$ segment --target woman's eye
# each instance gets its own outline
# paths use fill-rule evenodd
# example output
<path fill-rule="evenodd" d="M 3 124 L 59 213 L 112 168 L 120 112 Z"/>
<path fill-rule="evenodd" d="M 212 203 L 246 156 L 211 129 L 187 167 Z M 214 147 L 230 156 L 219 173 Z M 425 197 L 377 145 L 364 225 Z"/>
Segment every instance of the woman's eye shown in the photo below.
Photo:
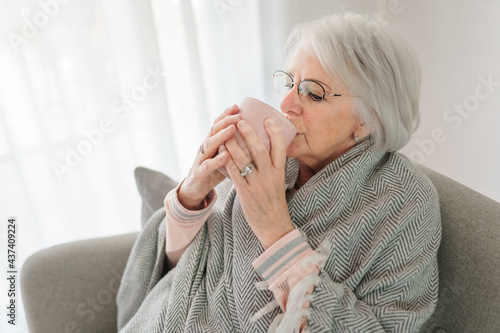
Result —
<path fill-rule="evenodd" d="M 323 98 L 323 97 L 316 95 L 312 93 L 309 93 L 310 96 L 312 100 L 316 102 L 320 102 Z"/>

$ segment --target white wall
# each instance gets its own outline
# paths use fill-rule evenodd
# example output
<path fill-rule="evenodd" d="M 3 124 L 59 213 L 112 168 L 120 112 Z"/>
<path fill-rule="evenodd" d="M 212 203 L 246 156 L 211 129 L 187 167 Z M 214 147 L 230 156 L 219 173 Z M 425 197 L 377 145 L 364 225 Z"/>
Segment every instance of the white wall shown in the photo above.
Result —
<path fill-rule="evenodd" d="M 500 202 L 500 137 L 497 133 L 500 123 L 500 1 L 402 0 L 375 1 L 371 0 L 315 1 L 294 1 L 294 17 L 289 18 L 292 23 L 309 20 L 328 13 L 333 13 L 343 9 L 365 13 L 376 13 L 403 34 L 414 47 L 421 60 L 423 74 L 421 106 L 422 122 L 410 143 L 401 151 L 414 160 L 450 177 L 495 200 Z"/>

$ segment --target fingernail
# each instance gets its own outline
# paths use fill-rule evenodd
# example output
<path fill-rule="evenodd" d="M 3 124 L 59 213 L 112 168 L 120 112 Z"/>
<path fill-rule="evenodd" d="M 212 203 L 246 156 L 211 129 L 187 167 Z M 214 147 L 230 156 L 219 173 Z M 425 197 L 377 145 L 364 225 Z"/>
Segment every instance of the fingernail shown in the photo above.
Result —
<path fill-rule="evenodd" d="M 276 120 L 273 118 L 268 118 L 267 121 L 269 125 L 276 126 L 277 124 Z"/>
<path fill-rule="evenodd" d="M 241 120 L 238 122 L 238 126 L 241 127 L 247 126 L 246 125 L 246 121 L 245 120 Z"/>

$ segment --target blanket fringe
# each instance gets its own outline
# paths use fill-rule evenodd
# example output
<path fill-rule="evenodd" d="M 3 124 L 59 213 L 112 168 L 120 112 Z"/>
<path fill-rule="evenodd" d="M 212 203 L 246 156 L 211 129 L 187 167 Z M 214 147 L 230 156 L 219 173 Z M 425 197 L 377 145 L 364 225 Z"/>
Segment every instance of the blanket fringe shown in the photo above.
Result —
<path fill-rule="evenodd" d="M 260 281 L 255 283 L 255 288 L 256 286 L 257 290 L 269 290 L 269 285 L 267 281 Z"/>
<path fill-rule="evenodd" d="M 253 322 L 255 322 L 256 321 L 270 312 L 271 312 L 280 304 L 276 301 L 278 300 L 273 300 L 266 305 L 253 316 L 252 317 L 250 320 Z"/>
<path fill-rule="evenodd" d="M 310 312 L 309 308 L 304 308 L 305 303 L 312 300 L 313 294 L 307 294 L 308 289 L 312 286 L 317 285 L 320 281 L 319 275 L 313 272 L 309 274 L 296 285 L 289 293 L 287 303 L 287 311 L 276 316 L 268 329 L 268 333 L 296 333 L 300 332 L 303 322 L 308 320 Z M 305 259 L 302 265 L 304 267 L 310 264 L 317 264 L 322 270 L 331 250 L 331 242 L 326 238 L 318 247 L 314 255 Z M 251 319 L 253 323 L 270 312 L 280 305 L 274 299 L 256 313 Z M 254 284 L 258 290 L 266 290 L 270 287 L 266 281 L 261 281 Z M 308 329 L 301 332 L 304 333 L 308 332 Z"/>

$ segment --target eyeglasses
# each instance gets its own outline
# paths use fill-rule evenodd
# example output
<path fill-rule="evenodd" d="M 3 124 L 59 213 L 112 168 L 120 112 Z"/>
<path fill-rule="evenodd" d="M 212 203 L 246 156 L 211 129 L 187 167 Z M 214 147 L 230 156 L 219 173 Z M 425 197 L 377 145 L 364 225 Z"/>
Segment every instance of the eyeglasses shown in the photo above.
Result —
<path fill-rule="evenodd" d="M 298 92 L 299 96 L 304 103 L 312 104 L 316 104 L 320 102 L 327 96 L 341 97 L 343 95 L 328 93 L 327 94 L 324 88 L 321 84 L 315 81 L 311 80 L 302 80 L 298 85 Z M 284 71 L 278 70 L 273 73 L 273 82 L 275 90 L 279 93 L 283 95 L 287 94 L 295 85 L 295 84 L 291 75 Z"/>

